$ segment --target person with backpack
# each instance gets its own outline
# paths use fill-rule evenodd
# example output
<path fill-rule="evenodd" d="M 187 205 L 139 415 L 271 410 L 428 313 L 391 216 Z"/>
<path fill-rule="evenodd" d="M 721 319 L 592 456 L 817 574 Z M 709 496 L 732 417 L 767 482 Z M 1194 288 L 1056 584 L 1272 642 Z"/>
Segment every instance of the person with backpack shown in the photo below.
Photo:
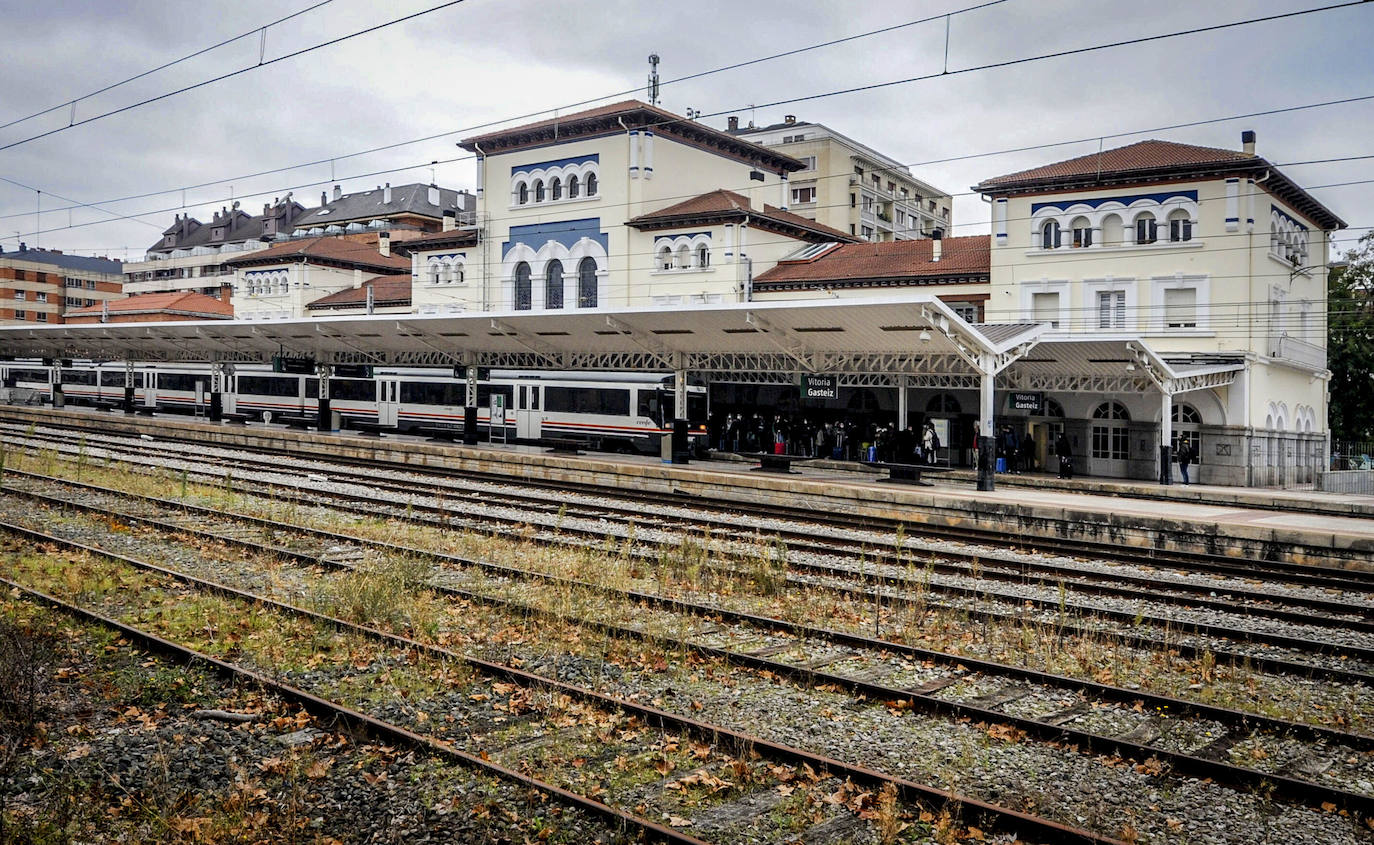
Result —
<path fill-rule="evenodd" d="M 1182 479 L 1183 485 L 1190 485 L 1190 481 L 1188 469 L 1190 464 L 1196 460 L 1196 456 L 1190 444 L 1187 440 L 1180 440 L 1177 449 L 1176 456 Z"/>
<path fill-rule="evenodd" d="M 1072 463 L 1072 451 L 1070 442 L 1066 434 L 1061 433 L 1056 440 L 1055 453 L 1059 461 L 1059 478 L 1071 479 L 1073 470 Z"/>

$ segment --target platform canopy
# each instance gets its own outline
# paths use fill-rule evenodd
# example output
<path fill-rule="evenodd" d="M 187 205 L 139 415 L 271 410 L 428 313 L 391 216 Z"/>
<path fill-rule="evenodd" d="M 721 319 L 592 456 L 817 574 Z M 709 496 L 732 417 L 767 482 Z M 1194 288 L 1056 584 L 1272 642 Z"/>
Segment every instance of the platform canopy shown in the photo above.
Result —
<path fill-rule="evenodd" d="M 969 324 L 933 295 L 855 301 L 833 299 L 698 305 L 676 311 L 660 307 L 488 312 L 447 316 L 395 315 L 268 321 L 170 322 L 0 328 L 0 355 L 18 358 L 64 358 L 108 361 L 265 363 L 277 355 L 311 358 L 319 363 L 430 366 L 472 365 L 519 369 L 646 371 L 684 370 L 696 374 L 717 375 L 810 373 L 910 377 L 910 385 L 996 374 L 1029 351 L 1046 327 L 1039 324 Z"/>

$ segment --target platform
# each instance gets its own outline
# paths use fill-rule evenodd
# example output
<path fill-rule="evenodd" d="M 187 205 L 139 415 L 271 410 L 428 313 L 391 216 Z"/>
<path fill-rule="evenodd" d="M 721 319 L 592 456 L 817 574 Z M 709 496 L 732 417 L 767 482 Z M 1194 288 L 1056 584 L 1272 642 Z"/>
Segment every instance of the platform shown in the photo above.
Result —
<path fill-rule="evenodd" d="M 1173 487 L 1091 479 L 1037 484 L 1034 476 L 1012 476 L 1022 484 L 980 493 L 957 472 L 943 475 L 935 486 L 915 488 L 881 483 L 876 473 L 856 465 L 822 460 L 810 462 L 789 476 L 750 472 L 753 462 L 733 458 L 670 466 L 653 456 L 551 454 L 540 446 L 485 444 L 474 446 L 429 443 L 423 435 L 389 435 L 385 440 L 348 433 L 301 432 L 273 425 L 233 426 L 179 418 L 112 417 L 91 410 L 0 406 L 0 419 L 22 423 L 65 425 L 79 430 L 146 434 L 237 447 L 283 449 L 307 456 L 381 460 L 406 465 L 492 473 L 547 482 L 655 491 L 693 498 L 812 509 L 956 528 L 960 526 L 1129 546 L 1198 551 L 1374 572 L 1374 497 L 1325 493 L 1197 486 Z M 1294 504 L 1291 508 L 1274 509 L 1281 502 Z"/>

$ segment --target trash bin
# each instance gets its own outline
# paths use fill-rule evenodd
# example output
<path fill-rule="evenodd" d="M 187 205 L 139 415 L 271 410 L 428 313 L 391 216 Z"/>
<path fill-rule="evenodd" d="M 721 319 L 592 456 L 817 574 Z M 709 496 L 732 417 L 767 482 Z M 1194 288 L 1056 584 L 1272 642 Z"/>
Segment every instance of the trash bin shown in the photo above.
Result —
<path fill-rule="evenodd" d="M 670 465 L 673 461 L 673 439 L 670 433 L 665 433 L 661 435 L 660 446 L 661 462 Z"/>
<path fill-rule="evenodd" d="M 688 420 L 676 418 L 673 422 L 673 431 L 671 441 L 671 458 L 673 463 L 680 464 L 686 464 L 690 463 L 691 451 Z"/>
<path fill-rule="evenodd" d="M 996 472 L 1000 473 L 1004 473 L 1006 470 L 1006 460 L 1003 456 L 1003 458 L 996 458 Z"/>

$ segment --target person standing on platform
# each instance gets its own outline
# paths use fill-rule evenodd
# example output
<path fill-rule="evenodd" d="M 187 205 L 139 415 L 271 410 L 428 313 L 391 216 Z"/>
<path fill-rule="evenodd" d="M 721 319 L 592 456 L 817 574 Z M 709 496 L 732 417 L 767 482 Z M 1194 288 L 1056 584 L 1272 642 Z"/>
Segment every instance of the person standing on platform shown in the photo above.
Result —
<path fill-rule="evenodd" d="M 1021 439 L 1020 450 L 1020 463 L 1021 471 L 1026 472 L 1030 472 L 1034 470 L 1035 457 L 1037 451 L 1035 438 L 1032 434 L 1028 433 Z"/>
<path fill-rule="evenodd" d="M 1176 454 L 1183 485 L 1190 485 L 1190 481 L 1188 469 L 1191 463 L 1196 459 L 1191 446 L 1187 440 L 1180 439 L 1177 448 Z"/>
<path fill-rule="evenodd" d="M 1072 465 L 1072 451 L 1070 442 L 1066 434 L 1061 433 L 1056 440 L 1055 453 L 1059 461 L 1059 478 L 1071 479 L 1073 470 Z"/>
<path fill-rule="evenodd" d="M 926 464 L 932 464 L 936 463 L 938 452 L 940 445 L 938 436 L 933 423 L 927 420 L 924 426 L 922 436 L 922 445 Z"/>

